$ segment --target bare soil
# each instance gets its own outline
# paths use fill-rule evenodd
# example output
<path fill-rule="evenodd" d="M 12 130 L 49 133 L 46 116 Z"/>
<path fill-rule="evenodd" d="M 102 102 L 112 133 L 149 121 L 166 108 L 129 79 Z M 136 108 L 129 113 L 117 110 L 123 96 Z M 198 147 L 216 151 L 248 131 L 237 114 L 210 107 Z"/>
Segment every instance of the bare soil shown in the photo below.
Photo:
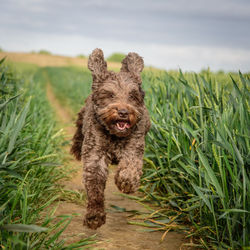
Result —
<path fill-rule="evenodd" d="M 148 249 L 152 250 L 163 249 L 173 250 L 180 249 L 183 243 L 186 242 L 183 234 L 174 232 L 169 232 L 162 243 L 161 239 L 163 232 L 142 232 L 143 227 L 127 224 L 130 219 L 127 212 L 113 212 L 109 209 L 111 204 L 122 208 L 126 208 L 126 210 L 134 210 L 145 211 L 144 207 L 135 201 L 124 197 L 120 196 L 117 188 L 114 183 L 114 173 L 115 169 L 111 167 L 105 192 L 107 215 L 106 224 L 96 230 L 91 230 L 83 226 L 82 222 L 85 211 L 85 206 L 76 204 L 75 202 L 63 201 L 59 203 L 56 211 L 56 215 L 79 213 L 79 216 L 75 216 L 61 237 L 66 238 L 68 243 L 72 243 L 97 233 L 97 239 L 99 242 L 94 245 L 92 249 L 106 249 L 110 250 L 117 249 L 124 249 L 128 250 L 137 249 Z M 47 93 L 48 99 L 55 111 L 58 119 L 60 122 L 65 132 L 68 139 L 72 137 L 75 130 L 70 113 L 57 100 L 49 83 L 47 84 Z M 64 183 L 66 188 L 80 192 L 84 192 L 84 188 L 82 182 L 82 167 L 80 162 L 74 160 L 72 156 L 69 155 L 70 163 L 71 167 L 78 169 L 76 173 L 72 176 L 71 180 Z M 66 151 L 69 152 L 69 146 L 67 146 Z"/>
<path fill-rule="evenodd" d="M 87 58 L 83 58 L 71 57 L 55 55 L 50 55 L 34 53 L 9 52 L 0 52 L 0 59 L 4 57 L 6 57 L 6 61 L 19 62 L 31 63 L 42 67 L 49 66 L 56 66 L 54 67 L 68 66 L 75 65 L 73 66 L 87 67 Z M 116 69 L 120 68 L 122 66 L 118 63 L 112 62 L 108 62 L 108 67 L 110 67 Z"/>

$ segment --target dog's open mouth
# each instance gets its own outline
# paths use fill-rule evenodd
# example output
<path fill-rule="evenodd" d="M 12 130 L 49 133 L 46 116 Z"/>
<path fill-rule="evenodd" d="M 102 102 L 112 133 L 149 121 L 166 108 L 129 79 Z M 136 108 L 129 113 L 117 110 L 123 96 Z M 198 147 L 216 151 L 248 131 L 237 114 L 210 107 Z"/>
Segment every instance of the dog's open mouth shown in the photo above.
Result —
<path fill-rule="evenodd" d="M 129 122 L 127 121 L 117 121 L 116 124 L 117 129 L 121 131 L 124 131 L 125 129 L 129 129 L 131 126 Z"/>

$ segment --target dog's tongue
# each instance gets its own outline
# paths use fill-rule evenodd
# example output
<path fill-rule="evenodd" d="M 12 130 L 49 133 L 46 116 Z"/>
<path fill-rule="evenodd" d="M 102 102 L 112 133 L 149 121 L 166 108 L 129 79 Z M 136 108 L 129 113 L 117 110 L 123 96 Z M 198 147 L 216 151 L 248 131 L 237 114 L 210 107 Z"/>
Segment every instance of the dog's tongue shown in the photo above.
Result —
<path fill-rule="evenodd" d="M 119 130 L 123 130 L 127 128 L 130 128 L 130 124 L 126 122 L 120 121 L 118 123 L 117 121 L 117 126 Z"/>

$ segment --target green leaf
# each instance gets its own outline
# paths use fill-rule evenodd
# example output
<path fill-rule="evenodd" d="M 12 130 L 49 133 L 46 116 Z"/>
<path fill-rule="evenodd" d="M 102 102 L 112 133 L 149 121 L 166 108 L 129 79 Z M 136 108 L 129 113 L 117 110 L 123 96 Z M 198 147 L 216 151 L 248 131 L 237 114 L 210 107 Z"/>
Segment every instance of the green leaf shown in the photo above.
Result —
<path fill-rule="evenodd" d="M 8 230 L 6 231 L 21 232 L 25 232 L 29 233 L 38 232 L 43 232 L 47 230 L 47 228 L 35 225 L 18 224 L 8 224 L 1 226 L 1 229 Z"/>
<path fill-rule="evenodd" d="M 10 139 L 7 150 L 8 154 L 10 154 L 14 148 L 15 143 L 19 133 L 20 133 L 21 130 L 25 123 L 25 121 L 29 108 L 30 102 L 30 98 L 29 100 L 19 115 L 19 116 L 15 124 L 15 127 Z"/>
<path fill-rule="evenodd" d="M 0 104 L 0 111 L 11 101 L 15 99 L 19 96 L 21 95 L 19 94 L 17 95 L 12 97 L 7 100 L 3 103 Z"/>
<path fill-rule="evenodd" d="M 223 218 L 229 213 L 250 213 L 250 211 L 245 210 L 241 209 L 224 209 L 220 211 L 225 211 L 219 218 L 219 219 Z"/>
<path fill-rule="evenodd" d="M 210 183 L 215 187 L 217 192 L 219 195 L 219 196 L 223 198 L 224 196 L 224 194 L 220 185 L 216 176 L 215 175 L 214 171 L 213 170 L 210 166 L 208 162 L 207 157 L 199 150 L 201 149 L 197 149 L 198 154 L 201 161 L 205 168 L 208 175 L 210 179 Z"/>
<path fill-rule="evenodd" d="M 114 205 L 110 205 L 110 207 L 111 207 L 118 211 L 119 212 L 126 212 L 126 208 L 124 208 Z"/>
<path fill-rule="evenodd" d="M 198 195 L 204 202 L 212 213 L 212 207 L 210 202 L 208 198 L 206 197 L 205 196 L 200 190 L 199 187 L 192 183 L 191 184 Z"/>
<path fill-rule="evenodd" d="M 0 65 L 5 61 L 6 57 L 7 56 L 3 57 L 0 61 Z"/>

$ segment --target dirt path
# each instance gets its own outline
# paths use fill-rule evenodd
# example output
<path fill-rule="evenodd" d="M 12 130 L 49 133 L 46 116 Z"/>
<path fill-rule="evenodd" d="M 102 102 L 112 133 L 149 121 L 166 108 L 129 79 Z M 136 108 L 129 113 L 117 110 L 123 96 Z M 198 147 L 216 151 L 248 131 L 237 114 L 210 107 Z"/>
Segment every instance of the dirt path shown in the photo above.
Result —
<path fill-rule="evenodd" d="M 154 250 L 161 249 L 174 250 L 179 249 L 184 241 L 184 237 L 181 233 L 169 232 L 162 243 L 160 243 L 162 232 L 143 232 L 139 231 L 140 227 L 128 224 L 128 213 L 123 212 L 119 213 L 108 210 L 106 224 L 97 230 L 95 231 L 88 229 L 82 225 L 83 214 L 85 213 L 85 207 L 69 202 L 61 202 L 58 207 L 56 213 L 57 215 L 64 214 L 69 214 L 76 213 L 82 216 L 75 216 L 62 236 L 67 237 L 81 233 L 83 233 L 82 236 L 76 236 L 72 237 L 67 241 L 72 243 L 87 236 L 90 236 L 96 233 L 99 241 L 92 249 L 105 249 L 109 250 L 118 249 L 130 250 L 135 249 L 147 249 Z M 110 208 L 110 205 L 115 205 L 122 208 L 126 208 L 128 210 L 137 210 L 142 211 L 146 209 L 143 206 L 132 200 L 123 197 L 117 194 L 118 190 L 114 183 L 114 169 L 110 169 L 109 176 L 105 192 L 106 202 L 106 209 Z M 74 132 L 74 126 L 70 115 L 64 107 L 62 107 L 54 95 L 50 85 L 48 82 L 47 89 L 47 95 L 50 103 L 55 110 L 58 119 L 62 125 L 68 138 L 71 138 Z M 67 189 L 76 190 L 74 191 L 83 192 L 82 177 L 82 170 L 81 163 L 76 161 L 69 155 L 72 166 L 76 166 L 80 169 L 73 175 L 71 180 L 65 183 Z M 68 147 L 66 152 L 69 152 Z"/>

